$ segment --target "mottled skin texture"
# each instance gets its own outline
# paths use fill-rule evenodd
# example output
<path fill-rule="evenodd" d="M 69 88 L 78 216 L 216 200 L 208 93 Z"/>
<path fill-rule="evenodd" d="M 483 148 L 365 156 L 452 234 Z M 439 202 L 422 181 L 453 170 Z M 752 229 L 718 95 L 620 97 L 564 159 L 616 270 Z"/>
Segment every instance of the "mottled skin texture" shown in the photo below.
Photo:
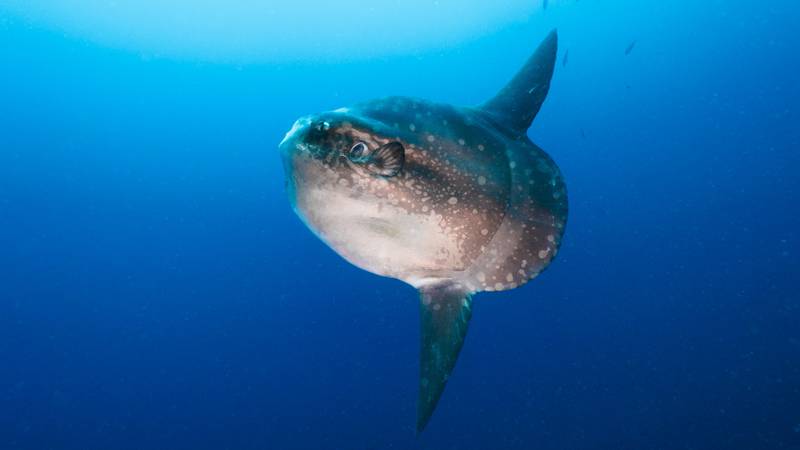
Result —
<path fill-rule="evenodd" d="M 557 253 L 566 220 L 567 202 L 565 185 L 556 164 L 526 137 L 511 135 L 483 112 L 401 97 L 393 97 L 368 102 L 349 108 L 300 119 L 281 146 L 289 178 L 291 197 L 298 213 L 317 234 L 348 261 L 370 272 L 403 280 L 415 286 L 447 280 L 459 282 L 473 292 L 511 289 L 538 275 Z M 397 176 L 383 177 L 364 172 L 347 160 L 347 152 L 359 140 L 374 148 L 389 142 L 400 142 L 405 150 L 405 166 Z M 417 249 L 415 258 L 398 258 L 396 246 L 415 248 L 414 242 L 436 242 L 439 247 Z M 394 249 L 387 254 L 375 245 Z M 407 220 L 396 220 L 399 213 L 405 215 Z"/>
<path fill-rule="evenodd" d="M 421 345 L 417 432 L 426 426 L 444 389 L 464 341 L 472 314 L 471 301 L 474 292 L 512 290 L 538 275 L 556 257 L 567 219 L 567 196 L 563 177 L 552 159 L 528 139 L 526 132 L 548 93 L 557 51 L 557 35 L 552 31 L 514 78 L 494 98 L 477 108 L 462 108 L 399 96 L 375 100 L 297 120 L 280 145 L 290 199 L 298 215 L 326 243 L 349 262 L 368 271 L 407 282 L 420 290 Z"/>

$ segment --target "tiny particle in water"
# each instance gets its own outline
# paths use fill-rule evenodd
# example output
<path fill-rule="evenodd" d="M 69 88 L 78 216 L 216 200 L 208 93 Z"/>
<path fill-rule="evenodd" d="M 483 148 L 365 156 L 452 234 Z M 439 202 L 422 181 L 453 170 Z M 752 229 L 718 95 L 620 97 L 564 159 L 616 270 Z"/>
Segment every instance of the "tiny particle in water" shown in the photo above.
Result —
<path fill-rule="evenodd" d="M 416 128 L 415 124 L 411 123 L 410 125 L 409 123 L 409 128 L 412 132 L 416 130 Z"/>
<path fill-rule="evenodd" d="M 477 180 L 479 185 L 485 185 L 486 182 L 486 178 L 483 176 L 479 176 Z"/>
<path fill-rule="evenodd" d="M 455 205 L 458 201 L 459 200 L 455 197 L 451 197 L 448 199 L 448 203 L 452 205 Z"/>

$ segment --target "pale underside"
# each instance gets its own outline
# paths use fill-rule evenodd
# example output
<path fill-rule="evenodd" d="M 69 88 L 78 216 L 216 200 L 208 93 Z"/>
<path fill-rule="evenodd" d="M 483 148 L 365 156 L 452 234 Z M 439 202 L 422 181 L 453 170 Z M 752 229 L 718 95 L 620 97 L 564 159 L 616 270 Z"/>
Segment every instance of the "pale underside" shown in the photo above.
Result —
<path fill-rule="evenodd" d="M 460 266 L 463 259 L 462 244 L 457 233 L 447 232 L 442 225 L 442 216 L 433 211 L 426 214 L 411 213 L 383 199 L 354 198 L 346 193 L 312 187 L 298 196 L 298 207 L 305 212 L 305 219 L 313 224 L 325 223 L 318 230 L 319 237 L 352 264 L 374 273 L 400 279 L 417 286 L 423 279 L 441 276 Z"/>

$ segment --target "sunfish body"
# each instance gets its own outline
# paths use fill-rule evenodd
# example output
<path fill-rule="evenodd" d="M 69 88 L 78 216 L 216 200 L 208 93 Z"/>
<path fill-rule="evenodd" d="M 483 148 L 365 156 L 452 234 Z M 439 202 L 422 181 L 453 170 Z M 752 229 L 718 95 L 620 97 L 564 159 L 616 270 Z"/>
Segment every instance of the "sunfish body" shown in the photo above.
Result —
<path fill-rule="evenodd" d="M 515 289 L 538 275 L 553 260 L 559 248 L 567 218 L 567 193 L 561 173 L 551 158 L 528 139 L 526 132 L 547 94 L 556 58 L 557 36 L 553 30 L 519 72 L 494 98 L 478 107 L 464 108 L 403 97 L 383 98 L 297 120 L 280 145 L 290 201 L 303 222 L 344 259 L 369 272 L 401 280 L 420 290 L 421 344 L 417 430 L 421 432 L 430 418 L 460 352 L 470 319 L 473 293 Z"/>

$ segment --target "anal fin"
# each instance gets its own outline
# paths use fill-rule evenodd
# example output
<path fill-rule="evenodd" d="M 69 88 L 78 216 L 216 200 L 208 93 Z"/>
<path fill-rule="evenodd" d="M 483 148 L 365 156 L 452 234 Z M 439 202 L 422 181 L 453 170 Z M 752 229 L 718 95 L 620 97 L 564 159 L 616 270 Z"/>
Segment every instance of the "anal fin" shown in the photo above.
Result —
<path fill-rule="evenodd" d="M 424 287 L 420 289 L 421 344 L 420 351 L 420 372 L 417 423 L 417 433 L 421 432 L 429 420 L 443 392 L 448 379 L 454 367 L 465 338 L 472 313 L 471 306 L 471 294 L 460 285 L 447 283 Z"/>

